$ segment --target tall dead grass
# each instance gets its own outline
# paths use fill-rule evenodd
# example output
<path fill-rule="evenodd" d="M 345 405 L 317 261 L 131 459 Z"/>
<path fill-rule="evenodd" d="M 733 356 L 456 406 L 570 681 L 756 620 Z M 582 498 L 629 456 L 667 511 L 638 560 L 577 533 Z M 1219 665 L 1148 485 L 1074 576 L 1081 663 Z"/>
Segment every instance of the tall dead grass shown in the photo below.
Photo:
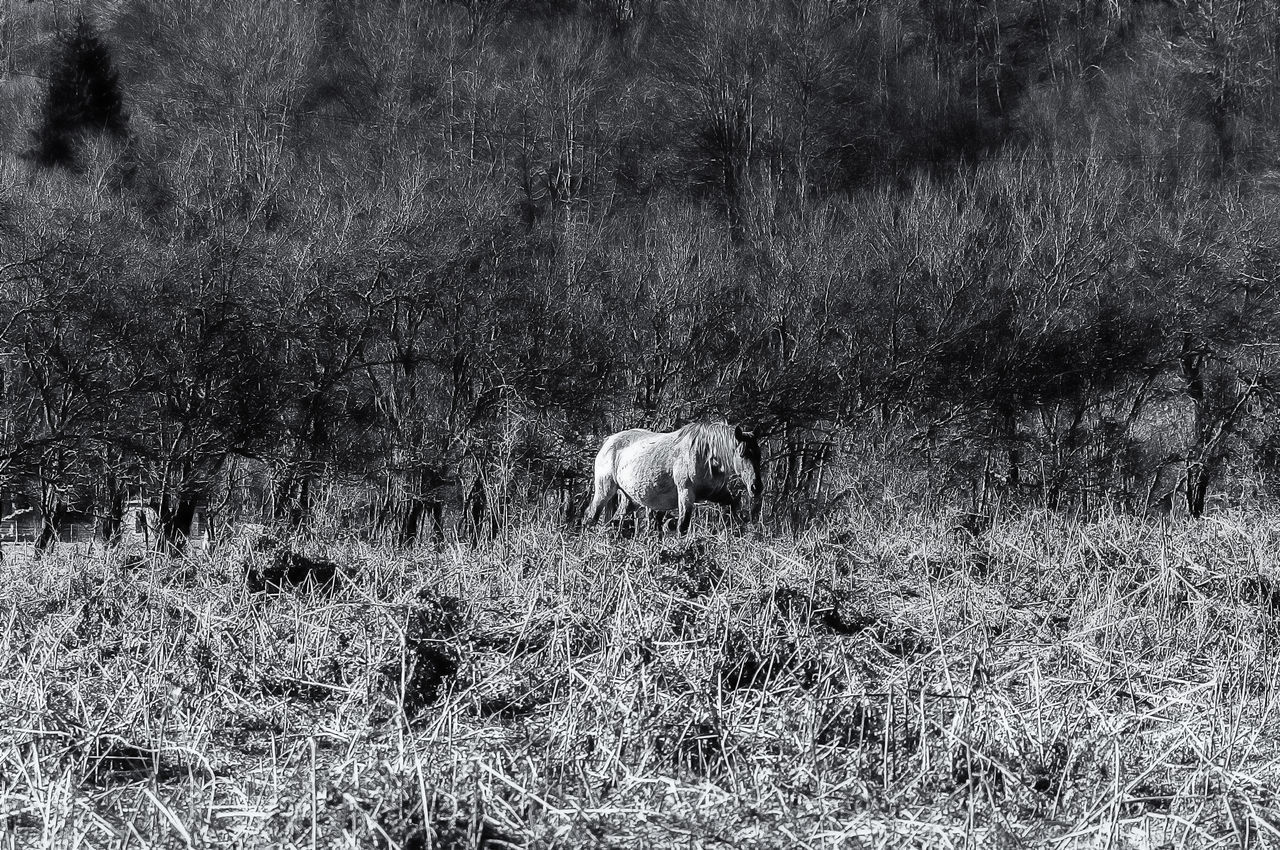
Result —
<path fill-rule="evenodd" d="M 1194 524 L 1159 524 L 1120 516 L 1083 525 L 1044 512 L 1003 519 L 976 535 L 944 517 L 865 510 L 828 529 L 785 538 L 705 537 L 691 541 L 624 541 L 530 526 L 492 547 L 390 552 L 350 543 L 239 541 L 214 556 L 177 561 L 62 553 L 37 561 L 8 552 L 0 580 L 0 847 L 174 847 L 959 846 L 1152 847 L 1278 844 L 1276 678 L 1279 521 L 1259 514 L 1226 514 Z"/>

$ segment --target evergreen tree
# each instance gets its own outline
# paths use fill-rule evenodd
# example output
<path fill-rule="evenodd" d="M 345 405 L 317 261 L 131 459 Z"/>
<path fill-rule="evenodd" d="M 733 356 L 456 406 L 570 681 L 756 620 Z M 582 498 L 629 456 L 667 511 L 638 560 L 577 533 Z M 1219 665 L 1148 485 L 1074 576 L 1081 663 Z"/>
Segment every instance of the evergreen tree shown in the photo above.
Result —
<path fill-rule="evenodd" d="M 61 54 L 50 75 L 40 126 L 34 131 L 35 143 L 32 155 L 43 165 L 69 167 L 75 166 L 75 141 L 82 133 L 103 132 L 118 136 L 126 135 L 128 119 L 110 51 L 88 20 L 79 16 L 70 34 L 63 38 Z"/>

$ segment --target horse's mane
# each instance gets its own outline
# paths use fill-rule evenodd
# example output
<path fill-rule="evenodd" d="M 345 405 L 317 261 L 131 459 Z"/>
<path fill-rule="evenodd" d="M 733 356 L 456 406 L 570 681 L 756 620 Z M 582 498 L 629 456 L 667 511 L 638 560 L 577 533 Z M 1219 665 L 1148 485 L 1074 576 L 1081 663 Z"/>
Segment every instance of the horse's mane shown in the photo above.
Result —
<path fill-rule="evenodd" d="M 726 424 L 692 423 L 681 428 L 678 433 L 681 442 L 688 446 L 700 470 L 713 458 L 720 460 L 722 465 L 728 466 L 737 450 L 737 439 L 734 427 Z"/>

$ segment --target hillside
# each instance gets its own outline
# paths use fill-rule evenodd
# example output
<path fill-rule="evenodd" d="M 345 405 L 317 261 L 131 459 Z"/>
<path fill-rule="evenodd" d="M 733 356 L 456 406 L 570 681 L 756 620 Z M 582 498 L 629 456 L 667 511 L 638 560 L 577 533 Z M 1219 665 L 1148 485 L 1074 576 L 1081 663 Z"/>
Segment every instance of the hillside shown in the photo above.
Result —
<path fill-rule="evenodd" d="M 12 497 L 49 512 L 91 508 L 108 515 L 127 497 L 161 498 L 170 539 L 179 540 L 192 505 L 228 502 L 227 514 L 306 520 L 325 487 L 355 488 L 371 533 L 410 541 L 420 533 L 420 505 L 457 505 L 470 487 L 494 513 L 555 499 L 571 514 L 594 439 L 616 428 L 722 417 L 755 425 L 766 438 L 774 517 L 804 524 L 852 490 L 880 493 L 889 478 L 983 511 L 999 501 L 1084 511 L 1170 509 L 1199 516 L 1209 505 L 1269 498 L 1276 455 L 1272 410 L 1275 339 L 1277 18 L 1271 3 L 916 3 L 479 0 L 464 3 L 123 1 L 10 4 L 0 24 L 0 193 L 4 471 Z"/>

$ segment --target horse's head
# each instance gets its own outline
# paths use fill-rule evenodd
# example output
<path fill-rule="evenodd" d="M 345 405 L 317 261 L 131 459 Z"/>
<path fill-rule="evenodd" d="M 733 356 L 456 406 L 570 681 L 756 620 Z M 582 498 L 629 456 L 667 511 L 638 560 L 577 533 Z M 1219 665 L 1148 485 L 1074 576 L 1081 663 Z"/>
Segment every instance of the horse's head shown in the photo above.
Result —
<path fill-rule="evenodd" d="M 758 440 L 752 432 L 737 426 L 735 430 L 736 449 L 732 460 L 735 476 L 744 486 L 750 522 L 758 522 L 762 506 L 761 454 Z"/>

